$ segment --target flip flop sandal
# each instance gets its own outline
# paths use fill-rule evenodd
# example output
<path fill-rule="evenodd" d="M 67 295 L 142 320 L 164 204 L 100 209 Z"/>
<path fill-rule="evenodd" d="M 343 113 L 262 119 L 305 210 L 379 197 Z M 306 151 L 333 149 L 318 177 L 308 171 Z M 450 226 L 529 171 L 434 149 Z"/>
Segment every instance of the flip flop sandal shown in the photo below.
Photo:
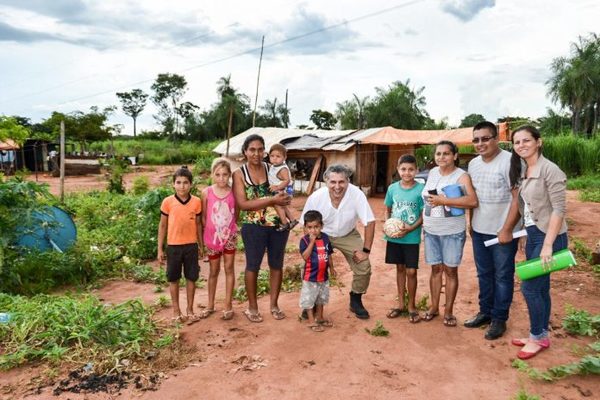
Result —
<path fill-rule="evenodd" d="M 457 325 L 457 320 L 455 316 L 451 315 L 447 316 L 444 316 L 444 318 L 443 322 L 445 326 L 450 327 L 456 327 Z"/>
<path fill-rule="evenodd" d="M 243 312 L 244 314 L 250 322 L 256 323 L 260 323 L 263 322 L 263 318 L 262 317 L 258 311 L 255 313 L 252 312 L 248 309 L 247 309 Z"/>
<path fill-rule="evenodd" d="M 271 313 L 274 319 L 279 320 L 281 320 L 285 318 L 286 316 L 284 312 L 278 308 L 273 308 L 275 309 L 271 309 Z"/>
<path fill-rule="evenodd" d="M 325 330 L 323 326 L 318 324 L 313 324 L 315 325 L 309 325 L 308 328 L 312 330 L 314 332 L 323 332 Z"/>
<path fill-rule="evenodd" d="M 172 316 L 171 321 L 173 325 L 180 324 L 186 322 L 187 319 L 188 318 L 180 314 L 179 316 L 173 317 Z"/>
<path fill-rule="evenodd" d="M 404 309 L 394 308 L 392 310 L 391 308 L 387 314 L 386 313 L 387 318 L 396 318 L 400 316 L 404 313 Z"/>
<path fill-rule="evenodd" d="M 195 323 L 196 322 L 200 321 L 201 317 L 200 315 L 194 314 L 193 313 L 187 315 L 187 320 L 186 324 L 189 325 L 191 325 Z"/>
<path fill-rule="evenodd" d="M 422 319 L 427 322 L 431 321 L 432 320 L 440 314 L 438 312 L 434 313 L 426 312 L 423 317 Z"/>
<path fill-rule="evenodd" d="M 215 309 L 207 309 L 209 308 L 202 310 L 199 315 L 200 318 L 203 319 L 207 318 L 215 312 Z"/>
<path fill-rule="evenodd" d="M 333 323 L 331 320 L 325 319 L 323 320 L 315 320 L 316 324 L 320 325 L 324 327 L 333 327 Z"/>
<path fill-rule="evenodd" d="M 232 310 L 224 310 L 221 319 L 225 320 L 229 320 L 233 319 L 234 313 L 234 311 Z"/>
<path fill-rule="evenodd" d="M 409 322 L 412 323 L 419 323 L 421 320 L 420 316 L 418 312 L 414 311 L 415 312 L 409 312 Z"/>

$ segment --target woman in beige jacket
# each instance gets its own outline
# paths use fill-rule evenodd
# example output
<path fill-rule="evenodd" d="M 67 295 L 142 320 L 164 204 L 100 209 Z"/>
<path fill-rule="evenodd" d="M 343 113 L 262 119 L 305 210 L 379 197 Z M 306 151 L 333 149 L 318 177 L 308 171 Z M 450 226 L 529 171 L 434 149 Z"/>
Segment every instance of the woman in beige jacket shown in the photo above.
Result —
<path fill-rule="evenodd" d="M 542 156 L 542 141 L 538 129 L 526 125 L 516 129 L 512 135 L 513 151 L 511 162 L 510 178 L 512 187 L 518 190 L 518 196 L 513 202 L 508 218 L 516 223 L 520 215 L 527 230 L 527 238 L 525 250 L 527 260 L 540 257 L 543 264 L 552 263 L 552 254 L 567 247 L 567 227 L 565 222 L 566 202 L 566 176 L 557 165 Z M 522 359 L 528 359 L 550 346 L 548 327 L 551 307 L 550 288 L 550 274 L 523 281 L 521 285 L 521 290 L 526 301 L 529 313 L 530 325 L 530 333 L 528 338 L 511 340 L 513 344 L 522 347 L 517 356 Z M 500 232 L 500 241 L 505 240 Z"/>

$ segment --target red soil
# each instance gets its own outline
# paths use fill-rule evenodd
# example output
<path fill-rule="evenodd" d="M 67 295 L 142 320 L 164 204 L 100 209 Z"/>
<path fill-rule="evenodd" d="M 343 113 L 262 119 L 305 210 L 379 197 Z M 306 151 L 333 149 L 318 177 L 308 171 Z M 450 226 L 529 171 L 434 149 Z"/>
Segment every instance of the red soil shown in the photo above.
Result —
<path fill-rule="evenodd" d="M 384 317 L 396 297 L 394 268 L 384 263 L 384 242 L 378 232 L 371 255 L 373 273 L 370 288 L 363 301 L 373 317 L 366 321 L 356 319 L 348 310 L 348 294 L 352 275 L 340 254 L 334 255 L 340 279 L 346 286 L 340 290 L 332 287 L 330 303 L 324 310 L 336 325 L 322 333 L 314 333 L 298 321 L 298 293 L 282 293 L 279 304 L 289 317 L 281 321 L 273 320 L 268 311 L 268 297 L 258 300 L 265 321 L 260 324 L 250 323 L 242 314 L 246 304 L 234 304 L 235 316 L 231 321 L 221 321 L 224 277 L 222 273 L 217 294 L 217 312 L 207 319 L 182 329 L 183 341 L 198 346 L 197 358 L 184 369 L 170 371 L 156 392 L 142 392 L 126 388 L 119 398 L 167 399 L 268 398 L 291 399 L 317 398 L 344 399 L 362 398 L 375 399 L 401 398 L 408 399 L 510 399 L 522 388 L 545 399 L 599 398 L 600 388 L 597 377 L 572 377 L 553 383 L 534 381 L 510 366 L 518 350 L 510 344 L 510 338 L 528 335 L 528 320 L 526 306 L 517 285 L 507 335 L 491 343 L 483 338 L 484 330 L 463 328 L 461 323 L 478 311 L 478 287 L 470 240 L 466 244 L 464 258 L 459 273 L 460 285 L 454 311 L 460 325 L 455 328 L 445 327 L 439 317 L 430 322 L 410 324 L 405 317 L 391 320 Z M 561 321 L 567 304 L 600 314 L 599 281 L 586 269 L 578 267 L 552 274 L 552 347 L 530 361 L 531 366 L 542 369 L 576 360 L 572 348 L 593 342 L 590 338 L 571 337 L 562 330 Z M 578 202 L 575 192 L 569 193 L 568 216 L 570 224 L 569 236 L 582 239 L 591 247 L 600 237 L 600 204 Z M 152 292 L 154 286 L 114 280 L 95 292 L 107 302 L 113 303 L 136 297 L 151 304 L 159 295 Z M 2 384 L 25 385 L 40 372 L 40 368 L 24 368 L 3 373 Z M 98 177 L 68 178 L 67 190 L 102 189 L 106 184 Z M 235 371 L 240 366 L 233 362 L 243 356 L 259 356 L 263 366 L 251 371 Z M 428 293 L 429 267 L 422 262 L 418 275 L 417 298 Z M 390 332 L 390 337 L 373 337 L 365 332 L 365 328 L 372 328 L 379 319 Z M 100 399 L 117 397 L 106 394 L 63 394 L 60 398 L 79 399 Z M 370 202 L 381 227 L 384 211 L 382 198 L 371 198 Z M 154 183 L 169 174 L 169 168 L 161 167 L 154 171 L 137 173 L 150 174 Z M 300 263 L 300 257 L 295 251 L 286 256 L 286 266 Z M 30 399 L 55 398 L 48 387 L 40 394 L 26 396 Z M 196 300 L 206 305 L 207 289 L 198 289 Z M 244 258 L 240 253 L 236 258 L 236 273 L 244 269 Z M 306 198 L 294 198 L 293 207 L 300 212 Z M 290 237 L 289 246 L 297 244 L 300 232 L 298 227 Z M 20 398 L 18 392 L 4 394 L 0 389 L 0 398 Z M 166 308 L 158 316 L 168 318 L 171 312 Z M 203 264 L 202 274 L 206 279 L 208 266 Z M 56 178 L 49 178 L 54 193 Z"/>

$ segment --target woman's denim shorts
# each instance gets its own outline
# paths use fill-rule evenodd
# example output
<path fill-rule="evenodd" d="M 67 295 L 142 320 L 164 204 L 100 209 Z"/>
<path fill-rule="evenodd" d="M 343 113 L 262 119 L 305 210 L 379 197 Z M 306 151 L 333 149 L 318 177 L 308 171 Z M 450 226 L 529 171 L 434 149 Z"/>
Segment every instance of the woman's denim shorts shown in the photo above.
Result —
<path fill-rule="evenodd" d="M 424 250 L 426 263 L 430 265 L 443 264 L 449 267 L 458 267 L 462 260 L 464 246 L 466 239 L 466 232 L 464 231 L 456 234 L 444 235 L 435 235 L 424 232 Z"/>

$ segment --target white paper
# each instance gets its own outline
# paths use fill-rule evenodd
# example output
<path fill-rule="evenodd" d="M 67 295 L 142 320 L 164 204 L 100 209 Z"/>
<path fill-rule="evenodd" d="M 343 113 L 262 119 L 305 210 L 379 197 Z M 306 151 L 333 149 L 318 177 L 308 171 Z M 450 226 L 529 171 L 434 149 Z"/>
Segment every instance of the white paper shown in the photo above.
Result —
<path fill-rule="evenodd" d="M 515 232 L 513 232 L 513 239 L 519 238 L 525 236 L 527 236 L 527 231 L 525 229 Z M 486 241 L 484 241 L 484 245 L 487 247 L 500 243 L 499 242 L 497 237 Z"/>

